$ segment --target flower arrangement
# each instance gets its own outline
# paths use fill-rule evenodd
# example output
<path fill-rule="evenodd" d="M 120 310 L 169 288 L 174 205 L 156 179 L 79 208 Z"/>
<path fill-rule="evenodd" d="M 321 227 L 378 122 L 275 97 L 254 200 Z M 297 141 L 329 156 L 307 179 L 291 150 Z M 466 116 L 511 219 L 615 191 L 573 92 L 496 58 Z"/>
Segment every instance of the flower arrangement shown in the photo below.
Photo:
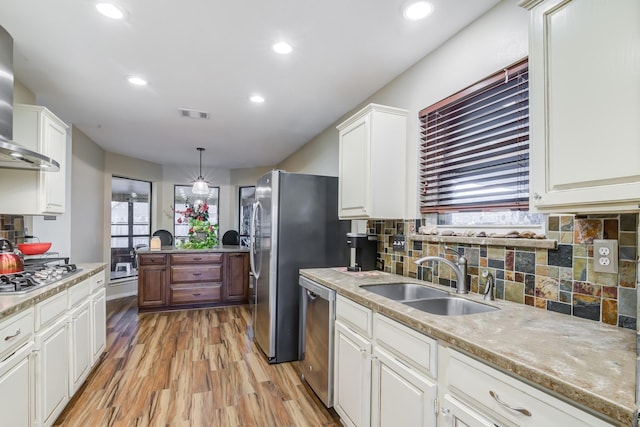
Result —
<path fill-rule="evenodd" d="M 178 218 L 177 222 L 180 223 L 187 221 L 189 228 L 188 232 L 189 236 L 189 241 L 181 244 L 180 248 L 193 249 L 211 248 L 218 245 L 219 241 L 217 236 L 218 224 L 210 224 L 209 219 L 209 205 L 205 202 L 195 205 L 190 205 L 187 199 L 184 211 L 174 211 L 180 214 L 185 218 Z"/>

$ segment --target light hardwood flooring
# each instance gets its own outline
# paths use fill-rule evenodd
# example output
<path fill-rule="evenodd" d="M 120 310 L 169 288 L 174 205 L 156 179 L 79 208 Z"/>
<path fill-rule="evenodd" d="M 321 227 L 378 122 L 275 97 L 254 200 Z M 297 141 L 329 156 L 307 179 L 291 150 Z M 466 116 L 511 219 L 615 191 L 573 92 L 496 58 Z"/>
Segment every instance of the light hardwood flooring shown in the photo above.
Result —
<path fill-rule="evenodd" d="M 329 426 L 336 427 L 341 425 L 335 412 L 327 410 L 309 388 L 299 380 L 295 363 L 268 364 L 264 356 L 247 335 L 247 326 L 251 324 L 249 306 L 237 306 L 207 309 L 138 314 L 135 296 L 107 302 L 107 348 L 104 357 L 54 425 L 67 427 L 128 426 L 221 426 Z"/>

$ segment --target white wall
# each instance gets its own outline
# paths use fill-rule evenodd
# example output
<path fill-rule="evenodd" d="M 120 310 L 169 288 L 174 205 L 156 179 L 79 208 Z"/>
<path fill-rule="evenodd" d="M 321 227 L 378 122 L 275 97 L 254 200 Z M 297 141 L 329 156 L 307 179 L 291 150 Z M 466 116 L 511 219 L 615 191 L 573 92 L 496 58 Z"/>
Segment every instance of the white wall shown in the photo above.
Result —
<path fill-rule="evenodd" d="M 279 164 L 278 168 L 299 172 L 337 175 L 338 163 L 338 133 L 335 127 L 367 104 L 376 103 L 409 110 L 407 134 L 406 185 L 397 191 L 405 191 L 407 198 L 405 218 L 419 218 L 417 198 L 418 169 L 419 127 L 418 112 L 424 108 L 527 56 L 528 52 L 528 11 L 517 6 L 518 0 L 504 0 L 395 79 L 356 106 L 304 146 Z"/>
<path fill-rule="evenodd" d="M 72 126 L 72 135 L 71 192 L 70 190 L 71 206 L 69 212 L 71 217 L 70 244 L 71 261 L 77 263 L 103 261 L 103 253 L 104 241 L 109 238 L 103 234 L 103 223 L 108 222 L 102 204 L 102 196 L 105 192 L 104 172 L 105 162 L 105 151 L 77 128 Z"/>

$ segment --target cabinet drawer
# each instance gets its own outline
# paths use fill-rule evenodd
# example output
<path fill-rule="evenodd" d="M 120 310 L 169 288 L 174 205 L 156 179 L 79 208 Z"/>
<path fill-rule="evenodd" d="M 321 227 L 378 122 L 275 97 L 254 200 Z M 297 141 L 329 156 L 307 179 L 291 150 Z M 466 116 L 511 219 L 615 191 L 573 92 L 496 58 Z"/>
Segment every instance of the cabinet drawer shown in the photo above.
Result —
<path fill-rule="evenodd" d="M 105 272 L 104 270 L 100 272 L 91 277 L 91 291 L 92 293 L 99 289 L 99 288 L 103 288 L 105 285 Z"/>
<path fill-rule="evenodd" d="M 222 263 L 224 253 L 188 253 L 186 254 L 171 254 L 170 256 L 171 264 L 192 264 L 215 263 Z"/>
<path fill-rule="evenodd" d="M 370 309 L 339 295 L 338 294 L 336 301 L 336 317 L 368 338 L 371 338 L 372 334 L 372 312 Z"/>
<path fill-rule="evenodd" d="M 450 388 L 453 392 L 473 405 L 481 405 L 493 413 L 519 426 L 535 426 L 558 427 L 584 425 L 595 426 L 611 426 L 611 425 L 581 410 L 482 363 L 450 349 L 450 357 L 447 369 L 447 376 Z"/>
<path fill-rule="evenodd" d="M 36 305 L 36 318 L 35 329 L 38 330 L 45 325 L 66 313 L 67 305 L 67 291 L 63 291 L 41 302 Z"/>
<path fill-rule="evenodd" d="M 437 378 L 437 351 L 438 345 L 437 341 L 422 334 L 400 323 L 377 313 L 374 317 L 374 327 L 373 327 L 376 343 L 417 369 L 425 373 L 434 378 Z"/>
<path fill-rule="evenodd" d="M 160 265 L 166 263 L 166 254 L 139 254 L 139 265 Z"/>
<path fill-rule="evenodd" d="M 171 304 L 192 304 L 208 302 L 217 302 L 221 301 L 221 284 L 212 284 L 208 286 L 173 287 L 171 288 L 170 293 Z"/>
<path fill-rule="evenodd" d="M 32 307 L 0 322 L 0 357 L 4 358 L 4 355 L 32 337 L 34 328 L 34 313 Z"/>
<path fill-rule="evenodd" d="M 91 279 L 87 279 L 68 289 L 69 303 L 69 308 L 73 307 L 86 298 L 90 297 L 91 289 Z"/>
<path fill-rule="evenodd" d="M 210 266 L 178 266 L 170 268 L 170 279 L 171 283 L 207 282 L 217 282 L 222 281 L 222 265 L 212 265 Z"/>

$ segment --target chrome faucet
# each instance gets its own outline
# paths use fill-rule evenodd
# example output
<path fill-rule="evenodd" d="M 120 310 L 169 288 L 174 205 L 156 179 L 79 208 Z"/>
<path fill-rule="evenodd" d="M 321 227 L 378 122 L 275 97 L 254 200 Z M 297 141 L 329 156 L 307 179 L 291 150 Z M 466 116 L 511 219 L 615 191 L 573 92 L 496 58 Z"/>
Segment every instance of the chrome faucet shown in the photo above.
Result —
<path fill-rule="evenodd" d="M 484 299 L 489 301 L 493 301 L 495 299 L 494 296 L 494 291 L 495 287 L 494 278 L 492 274 L 488 271 L 486 270 L 482 272 L 482 277 L 486 278 L 484 293 Z"/>
<path fill-rule="evenodd" d="M 469 292 L 469 289 L 467 285 L 466 275 L 467 267 L 467 259 L 456 251 L 445 245 L 445 250 L 453 252 L 457 255 L 457 259 L 455 263 L 446 258 L 439 256 L 427 256 L 414 261 L 418 266 L 427 261 L 435 261 L 443 263 L 450 267 L 456 273 L 457 286 L 456 293 L 461 294 L 465 294 Z"/>

